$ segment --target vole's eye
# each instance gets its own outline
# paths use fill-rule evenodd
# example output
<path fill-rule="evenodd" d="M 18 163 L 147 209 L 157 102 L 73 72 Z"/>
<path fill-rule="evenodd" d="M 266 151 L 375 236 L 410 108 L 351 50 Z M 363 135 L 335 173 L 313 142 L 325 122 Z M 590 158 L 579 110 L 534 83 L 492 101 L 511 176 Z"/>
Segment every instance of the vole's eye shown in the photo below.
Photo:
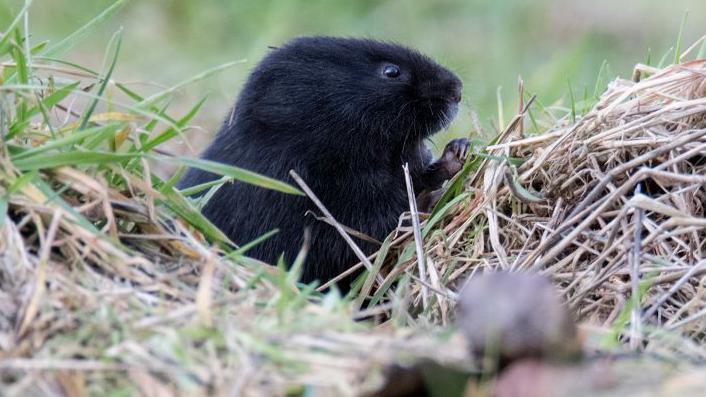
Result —
<path fill-rule="evenodd" d="M 383 68 L 382 73 L 385 77 L 392 78 L 396 78 L 400 76 L 401 72 L 399 67 L 395 65 L 389 64 L 391 65 L 387 65 Z"/>

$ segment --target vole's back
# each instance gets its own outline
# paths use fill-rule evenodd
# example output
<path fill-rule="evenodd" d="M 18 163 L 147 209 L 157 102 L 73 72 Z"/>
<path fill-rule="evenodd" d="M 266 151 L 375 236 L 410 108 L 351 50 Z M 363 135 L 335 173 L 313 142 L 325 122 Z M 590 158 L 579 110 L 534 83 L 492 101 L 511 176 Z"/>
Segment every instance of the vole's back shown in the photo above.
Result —
<path fill-rule="evenodd" d="M 240 167 L 292 183 L 288 173 L 292 168 L 303 178 L 340 223 L 381 240 L 396 226 L 399 215 L 407 208 L 407 195 L 401 166 L 409 162 L 414 177 L 421 175 L 432 158 L 422 141 L 446 124 L 455 111 L 456 97 L 460 96 L 460 81 L 450 72 L 419 53 L 394 45 L 366 40 L 317 37 L 297 39 L 270 53 L 254 70 L 244 87 L 234 109 L 233 117 L 229 116 L 214 141 L 201 157 Z M 319 213 L 307 197 L 289 195 L 238 182 L 223 185 L 203 209 L 203 213 L 236 243 L 242 245 L 273 229 L 279 229 L 279 233 L 247 252 L 254 257 L 274 264 L 282 254 L 287 265 L 291 263 L 302 245 L 304 227 L 311 230 L 311 244 L 302 279 L 306 282 L 317 279 L 325 281 L 339 274 L 357 261 L 351 250 L 333 228 L 306 212 Z M 180 183 L 181 187 L 193 186 L 215 179 L 215 175 L 191 168 Z M 377 248 L 374 244 L 355 239 L 367 253 Z"/>

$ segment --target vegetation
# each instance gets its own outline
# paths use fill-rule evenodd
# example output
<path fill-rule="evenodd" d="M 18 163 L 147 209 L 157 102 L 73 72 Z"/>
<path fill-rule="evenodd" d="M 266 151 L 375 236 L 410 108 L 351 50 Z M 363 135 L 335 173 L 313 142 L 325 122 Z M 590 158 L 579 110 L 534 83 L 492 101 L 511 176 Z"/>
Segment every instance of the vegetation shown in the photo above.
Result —
<path fill-rule="evenodd" d="M 584 322 L 588 322 L 586 346 L 605 352 L 644 350 L 670 363 L 658 372 L 666 378 L 704 359 L 703 243 L 704 239 L 704 115 L 706 111 L 704 61 L 682 62 L 704 56 L 704 40 L 687 48 L 680 38 L 665 60 L 638 66 L 633 80 L 615 80 L 603 91 L 612 74 L 598 63 L 598 81 L 588 91 L 569 83 L 565 106 L 551 106 L 519 85 L 517 104 L 498 104 L 493 93 L 494 114 L 518 114 L 481 127 L 490 141 L 478 147 L 433 213 L 416 228 L 400 228 L 386 240 L 351 295 L 297 282 L 300 260 L 289 270 L 266 266 L 246 257 L 249 246 L 234 247 L 174 185 L 185 165 L 199 167 L 224 175 L 222 180 L 201 189 L 215 189 L 232 178 L 293 194 L 305 194 L 305 186 L 292 186 L 239 169 L 174 154 L 164 147 L 183 139 L 204 107 L 205 96 L 184 107 L 182 90 L 243 66 L 237 62 L 223 64 L 168 87 L 136 86 L 118 78 L 127 32 L 119 29 L 109 39 L 98 69 L 64 55 L 105 26 L 124 3 L 118 0 L 63 40 L 38 41 L 30 33 L 29 15 L 41 8 L 26 1 L 8 20 L 0 40 L 0 385 L 6 395 L 256 395 L 358 394 L 381 385 L 386 365 L 425 359 L 467 372 L 475 370 L 453 325 L 455 296 L 465 276 L 480 268 L 535 269 L 552 277 Z M 356 2 L 349 11 L 367 13 L 375 2 Z M 632 371 L 628 376 L 652 377 L 651 371 Z M 175 2 L 174 12 L 195 2 Z M 444 395 L 449 380 L 433 390 Z M 175 173 L 156 172 L 166 163 Z M 208 12 L 197 7 L 184 12 Z"/>
<path fill-rule="evenodd" d="M 666 54 L 662 67 L 674 59 L 674 45 L 678 28 L 685 12 L 690 11 L 682 42 L 693 42 L 703 33 L 700 27 L 706 25 L 706 3 L 698 0 L 624 0 L 618 10 L 614 1 L 509 0 L 497 1 L 473 0 L 438 0 L 411 2 L 400 0 L 367 0 L 348 2 L 321 0 L 199 0 L 121 0 L 112 18 L 103 20 L 60 56 L 79 64 L 99 68 L 105 45 L 116 30 L 124 28 L 119 67 L 113 76 L 138 91 L 150 90 L 155 85 L 173 85 L 212 66 L 238 60 L 246 61 L 217 75 L 184 88 L 173 100 L 171 108 L 184 113 L 208 92 L 208 101 L 194 118 L 194 125 L 202 127 L 187 131 L 191 148 L 179 139 L 167 145 L 170 151 L 194 156 L 208 141 L 226 114 L 249 71 L 267 50 L 267 45 L 277 45 L 295 35 L 318 34 L 369 36 L 398 41 L 424 51 L 456 71 L 465 83 L 463 108 L 447 134 L 439 134 L 438 151 L 451 136 L 466 136 L 470 130 L 478 133 L 476 123 L 484 127 L 488 139 L 514 115 L 517 108 L 517 79 L 522 75 L 529 93 L 537 94 L 546 106 L 557 106 L 568 103 L 569 83 L 577 99 L 593 95 L 598 71 L 604 69 L 599 95 L 614 75 L 628 75 L 637 61 L 657 66 Z M 113 0 L 35 0 L 30 15 L 33 43 L 64 37 L 117 1 Z M 7 26 L 21 8 L 24 0 L 2 0 L 0 4 L 0 26 Z M 162 176 L 170 175 L 172 168 L 157 168 Z M 474 122 L 471 111 L 477 112 L 478 123 Z"/>

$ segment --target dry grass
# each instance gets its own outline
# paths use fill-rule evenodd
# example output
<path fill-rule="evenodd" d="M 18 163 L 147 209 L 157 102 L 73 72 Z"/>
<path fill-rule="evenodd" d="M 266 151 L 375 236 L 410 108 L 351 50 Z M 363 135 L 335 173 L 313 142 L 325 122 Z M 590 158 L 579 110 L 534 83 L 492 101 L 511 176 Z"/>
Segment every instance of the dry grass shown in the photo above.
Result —
<path fill-rule="evenodd" d="M 485 149 L 492 157 L 473 170 L 464 188 L 470 196 L 449 209 L 440 233 L 426 241 L 428 279 L 415 285 L 416 303 L 422 305 L 425 286 L 431 285 L 439 292 L 431 310 L 434 318 L 450 318 L 459 280 L 480 270 L 538 271 L 554 279 L 582 320 L 611 329 L 633 348 L 680 353 L 699 360 L 706 359 L 706 256 L 706 60 L 698 60 L 660 69 L 637 65 L 635 81 L 615 80 L 588 113 L 573 122 L 570 115 L 556 122 L 555 126 L 541 135 L 525 136 L 517 124 L 509 127 L 500 141 Z M 509 158 L 523 159 L 518 167 Z M 640 297 L 636 306 L 633 297 Z"/>

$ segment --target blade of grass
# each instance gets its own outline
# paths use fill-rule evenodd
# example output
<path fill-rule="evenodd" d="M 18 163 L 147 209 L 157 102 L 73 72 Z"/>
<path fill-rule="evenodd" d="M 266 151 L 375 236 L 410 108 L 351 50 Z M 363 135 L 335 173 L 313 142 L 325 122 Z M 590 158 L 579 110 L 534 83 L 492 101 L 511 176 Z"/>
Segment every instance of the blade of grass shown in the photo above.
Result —
<path fill-rule="evenodd" d="M 16 72 L 17 80 L 20 85 L 27 85 L 29 82 L 31 72 L 28 67 L 26 54 L 25 54 L 23 49 L 19 44 L 22 40 L 21 34 L 19 29 L 15 29 L 15 42 L 11 42 L 11 54 L 16 65 Z M 16 117 L 19 122 L 25 122 L 29 118 L 27 114 L 28 102 L 23 100 L 17 105 L 16 112 Z"/>
<path fill-rule="evenodd" d="M 701 45 L 696 58 L 699 59 L 704 59 L 706 56 L 706 40 L 704 40 Z"/>
<path fill-rule="evenodd" d="M 353 306 L 354 311 L 360 311 L 364 304 L 365 299 L 369 296 L 370 291 L 386 259 L 393 240 L 393 235 L 389 235 L 383 242 L 379 250 L 374 263 L 373 264 L 373 268 L 369 271 L 364 271 L 365 277 L 360 292 L 355 299 Z"/>
<path fill-rule="evenodd" d="M 50 57 L 42 56 L 36 56 L 35 59 L 48 62 L 55 63 L 73 68 L 82 72 L 92 75 L 97 78 L 99 77 L 99 72 L 93 70 L 84 66 L 68 61 Z"/>
<path fill-rule="evenodd" d="M 15 167 L 22 171 L 39 170 L 59 167 L 64 166 L 93 165 L 118 162 L 132 159 L 140 156 L 140 154 L 134 153 L 117 153 L 90 151 L 82 152 L 72 151 L 70 152 L 53 154 L 39 157 L 35 156 L 27 158 L 16 159 L 12 161 Z"/>
<path fill-rule="evenodd" d="M 23 25 L 24 37 L 23 41 L 24 45 L 24 53 L 26 58 L 27 66 L 28 70 L 31 69 L 32 63 L 32 53 L 30 43 L 29 19 L 29 13 L 28 11 L 23 14 Z"/>
<path fill-rule="evenodd" d="M 196 185 L 180 190 L 183 195 L 187 197 L 193 196 L 206 190 L 210 189 L 215 186 L 232 181 L 232 179 L 227 177 L 223 177 L 218 179 L 208 182 Z"/>
<path fill-rule="evenodd" d="M 468 193 L 462 193 L 455 197 L 447 203 L 442 207 L 427 221 L 422 230 L 422 236 L 426 237 L 427 235 L 434 227 L 446 214 L 455 204 L 465 199 L 471 195 Z"/>
<path fill-rule="evenodd" d="M 504 130 L 504 107 L 502 95 L 502 87 L 498 87 L 496 91 L 497 108 L 498 116 L 498 125 L 500 130 Z"/>
<path fill-rule="evenodd" d="M 70 146 L 92 135 L 109 134 L 115 134 L 122 125 L 118 123 L 114 123 L 103 126 L 75 132 L 64 137 L 52 140 L 48 143 L 42 146 L 22 152 L 14 156 L 13 157 L 13 161 L 30 158 L 54 149 L 57 149 Z"/>
<path fill-rule="evenodd" d="M 115 86 L 129 97 L 137 102 L 141 102 L 144 98 L 134 91 L 126 87 L 124 84 L 120 83 L 116 83 Z"/>
<path fill-rule="evenodd" d="M 404 278 L 406 274 L 405 272 L 398 274 L 394 277 L 386 276 L 384 283 L 378 287 L 368 305 L 369 307 L 373 307 L 381 302 L 383 298 L 387 295 L 390 289 L 395 283 L 397 281 Z M 415 247 L 413 242 L 411 242 L 405 246 L 402 253 L 398 258 L 394 266 L 390 267 L 393 269 L 399 268 L 405 263 L 411 260 L 415 253 Z M 399 290 L 397 288 L 393 294 Z"/>
<path fill-rule="evenodd" d="M 247 60 L 239 60 L 227 63 L 212 68 L 198 74 L 193 77 L 162 91 L 144 99 L 137 106 L 147 106 L 154 105 L 154 103 L 192 83 L 202 80 L 214 74 L 233 66 L 245 63 Z"/>
<path fill-rule="evenodd" d="M 55 128 L 51 122 L 49 113 L 49 109 L 44 106 L 43 102 L 37 93 L 34 94 L 37 100 L 37 106 L 41 111 L 42 116 L 44 123 L 47 127 L 49 129 L 50 133 L 52 139 L 56 139 L 57 136 Z"/>
<path fill-rule="evenodd" d="M 596 78 L 596 82 L 594 87 L 593 96 L 594 99 L 597 100 L 599 99 L 601 94 L 604 90 L 605 82 L 603 81 L 605 72 L 606 72 L 608 62 L 604 59 L 599 70 L 598 74 Z"/>
<path fill-rule="evenodd" d="M 130 0 L 117 0 L 102 12 L 64 39 L 48 48 L 42 55 L 46 57 L 50 57 L 55 56 L 70 49 L 87 36 L 88 36 L 93 28 L 103 25 L 107 19 L 108 19 Z"/>
<path fill-rule="evenodd" d="M 21 174 L 17 179 L 15 179 L 12 183 L 7 190 L 7 194 L 11 194 L 15 193 L 19 191 L 26 185 L 34 180 L 38 176 L 37 172 L 32 172 L 28 173 Z"/>
<path fill-rule="evenodd" d="M 95 110 L 100 98 L 103 94 L 110 80 L 110 78 L 115 68 L 120 50 L 122 41 L 122 28 L 114 34 L 109 43 L 108 48 L 110 48 L 115 44 L 115 49 L 107 71 L 102 80 L 95 98 L 91 102 L 83 116 L 79 129 L 82 130 L 86 128 L 90 120 L 91 116 Z"/>
<path fill-rule="evenodd" d="M 675 48 L 671 47 L 670 48 L 662 57 L 658 63 L 656 67 L 658 68 L 662 68 L 666 65 L 667 59 L 669 59 L 670 54 L 675 50 L 673 49 Z"/>
<path fill-rule="evenodd" d="M 11 36 L 12 38 L 12 33 L 20 22 L 23 20 L 24 16 L 27 12 L 33 0 L 25 0 L 24 4 L 22 8 L 19 12 L 17 16 L 13 20 L 5 31 L 0 37 L 0 50 L 4 48 L 8 43 Z M 1 51 L 0 55 L 4 55 Z"/>
<path fill-rule="evenodd" d="M 684 13 L 680 26 L 677 39 L 675 46 L 675 55 L 674 64 L 677 64 L 681 62 L 681 52 L 683 32 L 687 22 L 688 16 L 689 11 L 687 9 Z"/>
<path fill-rule="evenodd" d="M 169 128 L 158 135 L 154 138 L 143 145 L 142 151 L 149 151 L 161 144 L 177 136 L 182 128 L 197 114 L 207 99 L 205 95 L 185 116 L 175 122 L 175 126 Z"/>
<path fill-rule="evenodd" d="M 60 193 L 52 189 L 52 187 L 41 178 L 37 178 L 33 179 L 33 185 L 37 187 L 46 197 L 46 203 L 54 203 L 58 205 L 74 217 L 73 218 L 72 222 L 81 227 L 89 231 L 98 237 L 104 237 L 104 234 L 98 229 L 87 219 L 62 198 Z"/>
<path fill-rule="evenodd" d="M 297 283 L 300 279 L 302 274 L 305 261 L 307 255 L 309 250 L 311 237 L 309 229 L 305 229 L 303 234 L 303 241 L 299 251 L 286 274 L 287 281 L 293 284 Z"/>
<path fill-rule="evenodd" d="M 0 230 L 4 227 L 7 214 L 9 207 L 8 196 L 6 195 L 2 195 L 4 196 L 0 196 Z"/>
<path fill-rule="evenodd" d="M 203 159 L 197 159 L 181 157 L 151 156 L 156 160 L 178 165 L 183 165 L 196 168 L 222 176 L 226 176 L 242 182 L 290 194 L 299 195 L 304 195 L 300 190 L 288 184 L 266 176 L 241 168 L 225 164 Z"/>
<path fill-rule="evenodd" d="M 183 167 L 178 167 L 175 171 L 164 183 L 164 187 L 167 188 L 171 188 L 176 186 L 177 184 L 181 179 L 185 173 L 186 171 L 186 167 L 181 166 Z M 185 195 L 183 196 L 187 196 L 189 195 Z"/>
<path fill-rule="evenodd" d="M 92 134 L 80 141 L 83 149 L 90 150 L 97 150 L 103 143 L 105 148 L 109 148 L 111 152 L 116 152 L 115 142 L 116 136 L 126 127 L 130 128 L 127 124 L 115 123 L 121 128 L 115 129 L 109 129 L 99 130 L 99 132 Z"/>
<path fill-rule="evenodd" d="M 164 201 L 160 201 L 175 213 L 186 221 L 192 226 L 205 235 L 211 241 L 226 244 L 232 246 L 234 245 L 226 235 L 189 203 L 189 201 L 174 188 L 164 189 L 159 190 L 165 197 Z"/>
<path fill-rule="evenodd" d="M 537 120 L 536 116 L 535 116 L 533 107 L 532 107 L 528 109 L 528 116 L 529 116 L 532 127 L 535 133 L 540 133 L 540 129 Z M 525 92 L 525 101 L 532 97 L 533 95 L 526 91 Z"/>
<path fill-rule="evenodd" d="M 570 99 L 571 111 L 571 122 L 574 123 L 576 122 L 576 118 L 577 114 L 576 109 L 576 101 L 575 99 L 573 87 L 570 80 L 567 80 L 568 87 Z"/>
<path fill-rule="evenodd" d="M 76 82 L 63 87 L 44 98 L 43 100 L 34 107 L 29 109 L 26 113 L 27 119 L 21 121 L 19 120 L 14 123 L 9 129 L 8 138 L 11 138 L 28 126 L 30 122 L 29 118 L 30 118 L 41 112 L 43 106 L 47 110 L 53 107 L 73 92 L 81 82 Z"/>
<path fill-rule="evenodd" d="M 265 241 L 278 233 L 280 229 L 273 229 L 241 246 L 241 247 L 225 255 L 225 258 L 234 259 L 246 254 L 249 250 Z"/>
<path fill-rule="evenodd" d="M 33 46 L 30 51 L 31 54 L 34 55 L 38 54 L 40 52 L 48 45 L 48 41 L 43 41 L 38 44 Z"/>

